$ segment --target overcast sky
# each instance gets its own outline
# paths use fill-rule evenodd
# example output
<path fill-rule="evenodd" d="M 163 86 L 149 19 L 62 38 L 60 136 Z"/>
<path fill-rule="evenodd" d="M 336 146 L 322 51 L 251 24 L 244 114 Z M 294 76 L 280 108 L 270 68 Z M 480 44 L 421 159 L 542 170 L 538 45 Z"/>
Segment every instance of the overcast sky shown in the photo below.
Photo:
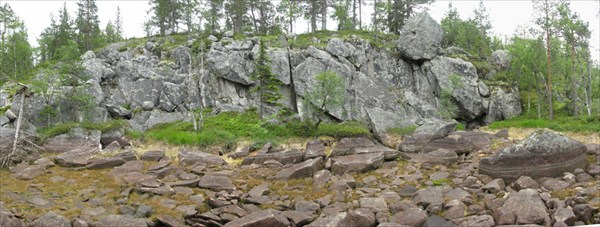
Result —
<path fill-rule="evenodd" d="M 483 0 L 489 11 L 494 34 L 503 37 L 511 37 L 519 26 L 532 24 L 533 11 L 531 1 L 524 0 L 501 1 L 497 0 Z M 97 0 L 99 11 L 99 17 L 103 28 L 109 20 L 114 22 L 118 5 L 121 10 L 125 37 L 140 37 L 145 36 L 141 25 L 147 17 L 149 6 L 148 1 L 136 0 Z M 2 0 L 1 0 L 0 4 L 8 3 L 25 23 L 28 29 L 30 42 L 35 45 L 42 30 L 50 24 L 50 14 L 56 14 L 65 1 Z M 592 38 L 590 42 L 593 57 L 597 62 L 600 58 L 600 40 L 599 36 L 600 20 L 597 16 L 599 11 L 598 0 L 576 0 L 571 2 L 571 8 L 580 15 L 582 19 L 590 23 L 589 27 L 592 32 Z M 479 0 L 455 0 L 451 2 L 463 19 L 470 17 L 473 11 L 479 4 Z M 429 7 L 428 11 L 439 23 L 448 9 L 448 0 L 438 0 Z M 363 0 L 367 5 L 363 7 L 363 21 L 368 22 L 371 15 L 372 0 Z M 76 12 L 76 1 L 66 1 L 70 15 L 74 16 Z M 306 28 L 306 22 L 297 21 L 297 28 Z M 328 29 L 335 29 L 334 23 L 328 23 Z"/>

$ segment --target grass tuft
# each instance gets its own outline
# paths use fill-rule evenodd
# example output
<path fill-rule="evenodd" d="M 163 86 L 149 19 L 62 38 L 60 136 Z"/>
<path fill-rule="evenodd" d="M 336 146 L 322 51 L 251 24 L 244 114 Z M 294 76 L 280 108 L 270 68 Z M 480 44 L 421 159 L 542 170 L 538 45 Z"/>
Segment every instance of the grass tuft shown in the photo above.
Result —
<path fill-rule="evenodd" d="M 595 119 L 578 119 L 567 117 L 557 118 L 553 120 L 543 119 L 532 119 L 522 116 L 507 120 L 494 122 L 488 126 L 491 129 L 501 129 L 513 127 L 514 128 L 547 128 L 556 131 L 564 132 L 568 131 L 577 132 L 600 132 L 600 123 L 594 123 Z"/>
<path fill-rule="evenodd" d="M 388 133 L 399 136 L 409 135 L 413 134 L 417 127 L 418 126 L 410 126 L 408 127 L 397 127 L 388 129 Z"/>

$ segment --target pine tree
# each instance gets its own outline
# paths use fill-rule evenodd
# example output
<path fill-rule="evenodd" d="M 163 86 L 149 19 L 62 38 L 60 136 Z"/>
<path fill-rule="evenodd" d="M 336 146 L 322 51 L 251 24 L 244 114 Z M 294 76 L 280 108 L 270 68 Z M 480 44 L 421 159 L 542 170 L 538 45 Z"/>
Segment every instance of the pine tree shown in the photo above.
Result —
<path fill-rule="evenodd" d="M 82 53 L 87 51 L 92 50 L 102 45 L 101 35 L 101 31 L 99 27 L 98 10 L 96 5 L 95 0 L 79 0 L 77 3 L 78 7 L 78 11 L 76 20 L 77 38 L 77 42 L 80 49 Z"/>
<path fill-rule="evenodd" d="M 547 59 L 546 64 L 547 68 L 546 73 L 547 77 L 546 84 L 547 84 L 546 88 L 548 101 L 549 115 L 549 119 L 553 120 L 554 116 L 553 105 L 552 83 L 551 68 L 551 40 L 554 34 L 553 25 L 556 15 L 556 3 L 549 0 L 535 0 L 534 3 L 534 8 L 538 14 L 536 18 L 536 23 L 543 30 L 545 34 L 545 38 L 547 55 Z"/>
<path fill-rule="evenodd" d="M 177 32 L 180 19 L 181 19 L 181 4 L 176 0 L 151 0 L 150 3 L 151 7 L 152 17 L 146 22 L 145 26 L 150 27 L 157 27 L 161 36 Z"/>
<path fill-rule="evenodd" d="M 257 93 L 258 98 L 259 102 L 259 114 L 261 121 L 264 119 L 265 109 L 265 105 L 274 106 L 280 105 L 279 101 L 282 97 L 279 91 L 279 86 L 282 84 L 272 72 L 270 65 L 271 61 L 267 54 L 265 45 L 263 40 L 261 38 L 259 49 L 258 56 L 255 61 L 255 70 L 252 75 L 252 79 L 256 81 L 256 85 L 254 86 L 252 90 Z"/>
<path fill-rule="evenodd" d="M 117 5 L 117 9 L 116 18 L 114 24 L 115 32 L 120 41 L 121 40 L 124 38 L 123 33 L 123 23 L 121 15 L 120 7 L 118 6 Z"/>
<path fill-rule="evenodd" d="M 7 3 L 6 5 L 0 6 L 0 80 L 5 81 L 9 79 L 18 81 L 27 77 L 32 71 L 33 66 L 32 59 L 32 48 L 27 39 L 28 35 L 24 24 Z"/>

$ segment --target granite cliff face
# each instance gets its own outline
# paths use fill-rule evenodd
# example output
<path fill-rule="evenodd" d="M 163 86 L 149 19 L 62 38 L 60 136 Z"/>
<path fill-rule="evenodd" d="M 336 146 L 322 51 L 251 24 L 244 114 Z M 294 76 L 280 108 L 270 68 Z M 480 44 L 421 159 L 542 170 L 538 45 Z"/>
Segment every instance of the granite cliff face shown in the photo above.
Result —
<path fill-rule="evenodd" d="M 403 29 L 403 33 L 394 50 L 376 48 L 366 40 L 330 38 L 324 48 L 309 47 L 304 49 L 292 48 L 268 48 L 272 70 L 282 83 L 283 105 L 297 112 L 300 117 L 312 116 L 309 109 L 304 106 L 303 97 L 314 87 L 316 75 L 327 70 L 332 70 L 344 79 L 346 88 L 346 102 L 343 108 L 324 107 L 329 120 L 355 120 L 368 124 L 378 138 L 384 137 L 387 128 L 421 124 L 428 119 L 439 119 L 445 117 L 448 102 L 456 105 L 454 118 L 471 126 L 481 125 L 518 115 L 521 111 L 518 91 L 504 87 L 490 87 L 478 76 L 475 67 L 470 63 L 460 59 L 444 56 L 439 46 L 443 30 L 427 13 L 412 18 Z M 253 60 L 257 54 L 259 39 L 234 40 L 230 37 L 224 36 L 221 40 L 211 37 L 214 41 L 204 54 L 204 68 L 200 68 L 199 57 L 190 49 L 191 43 L 168 50 L 152 40 L 132 48 L 125 42 L 112 44 L 97 53 L 89 52 L 81 57 L 83 70 L 79 86 L 59 86 L 55 97 L 72 95 L 74 90 L 92 95 L 88 111 L 84 112 L 66 108 L 67 104 L 57 98 L 44 99 L 39 93 L 26 97 L 26 118 L 35 126 L 39 127 L 54 122 L 71 120 L 70 116 L 85 120 L 101 122 L 111 118 L 127 118 L 135 130 L 144 130 L 158 123 L 192 118 L 189 111 L 201 107 L 210 107 L 223 111 L 241 111 L 256 106 L 256 99 L 249 89 L 255 84 L 250 76 L 254 70 Z M 40 114 L 46 102 L 61 112 L 56 117 L 42 118 Z M 14 98 L 12 109 L 16 114 L 20 105 L 19 100 Z M 40 74 L 39 78 L 48 77 Z"/>

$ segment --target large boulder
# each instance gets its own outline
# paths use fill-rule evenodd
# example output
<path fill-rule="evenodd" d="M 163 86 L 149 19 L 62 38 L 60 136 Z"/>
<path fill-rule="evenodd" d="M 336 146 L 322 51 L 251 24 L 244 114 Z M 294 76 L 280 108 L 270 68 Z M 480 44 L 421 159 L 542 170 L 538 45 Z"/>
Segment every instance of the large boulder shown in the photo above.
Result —
<path fill-rule="evenodd" d="M 491 55 L 489 61 L 490 63 L 499 68 L 504 69 L 508 68 L 510 66 L 511 58 L 509 51 L 505 50 L 495 50 Z"/>
<path fill-rule="evenodd" d="M 350 155 L 331 158 L 332 163 L 331 171 L 336 174 L 341 175 L 345 173 L 361 173 L 376 169 L 382 165 L 384 161 L 384 152 L 378 152 L 376 153 L 370 153 Z"/>
<path fill-rule="evenodd" d="M 179 163 L 186 165 L 194 165 L 215 166 L 219 166 L 227 164 L 222 158 L 216 155 L 194 150 L 183 149 L 178 153 Z"/>
<path fill-rule="evenodd" d="M 412 136 L 403 141 L 400 145 L 401 150 L 405 152 L 413 153 L 418 152 L 422 150 L 424 146 L 433 140 L 440 139 L 446 137 L 450 133 L 455 131 L 458 122 L 454 121 L 432 120 L 418 127 L 415 131 Z"/>
<path fill-rule="evenodd" d="M 499 225 L 513 225 L 536 224 L 545 226 L 549 226 L 551 224 L 549 215 L 545 204 L 535 189 L 525 189 L 518 192 L 510 194 L 509 198 L 504 203 L 500 208 L 498 208 L 494 214 L 495 223 Z"/>
<path fill-rule="evenodd" d="M 479 172 L 490 176 L 493 178 L 502 178 L 507 182 L 511 182 L 522 176 L 529 176 L 535 179 L 542 177 L 557 177 L 562 176 L 564 172 L 572 172 L 577 168 L 585 168 L 586 147 L 581 143 L 556 132 L 545 129 L 532 133 L 529 137 L 515 145 L 504 149 L 495 155 L 484 158 L 479 163 Z"/>
<path fill-rule="evenodd" d="M 279 172 L 277 174 L 274 178 L 277 179 L 286 179 L 284 180 L 301 178 L 312 177 L 314 173 L 318 172 L 319 170 L 323 169 L 323 160 L 322 156 L 317 158 L 311 159 L 305 161 L 301 163 L 295 164 L 283 169 Z"/>
<path fill-rule="evenodd" d="M 398 51 L 405 57 L 414 60 L 426 60 L 433 59 L 438 53 L 443 34 L 443 29 L 426 11 L 410 18 L 401 30 L 401 35 L 397 47 Z"/>
<path fill-rule="evenodd" d="M 91 130 L 85 129 L 78 127 L 73 128 L 67 133 L 46 139 L 43 147 L 49 152 L 66 152 L 75 149 L 85 148 L 89 149 L 94 148 L 99 148 L 100 146 L 101 132 L 98 130 Z"/>
<path fill-rule="evenodd" d="M 367 138 L 361 137 L 356 138 L 345 138 L 341 139 L 339 143 L 335 146 L 330 155 L 330 157 L 334 157 L 350 155 L 358 154 L 379 153 L 383 153 L 385 160 L 391 160 L 396 159 L 399 154 L 399 152 L 393 149 L 378 144 Z"/>

